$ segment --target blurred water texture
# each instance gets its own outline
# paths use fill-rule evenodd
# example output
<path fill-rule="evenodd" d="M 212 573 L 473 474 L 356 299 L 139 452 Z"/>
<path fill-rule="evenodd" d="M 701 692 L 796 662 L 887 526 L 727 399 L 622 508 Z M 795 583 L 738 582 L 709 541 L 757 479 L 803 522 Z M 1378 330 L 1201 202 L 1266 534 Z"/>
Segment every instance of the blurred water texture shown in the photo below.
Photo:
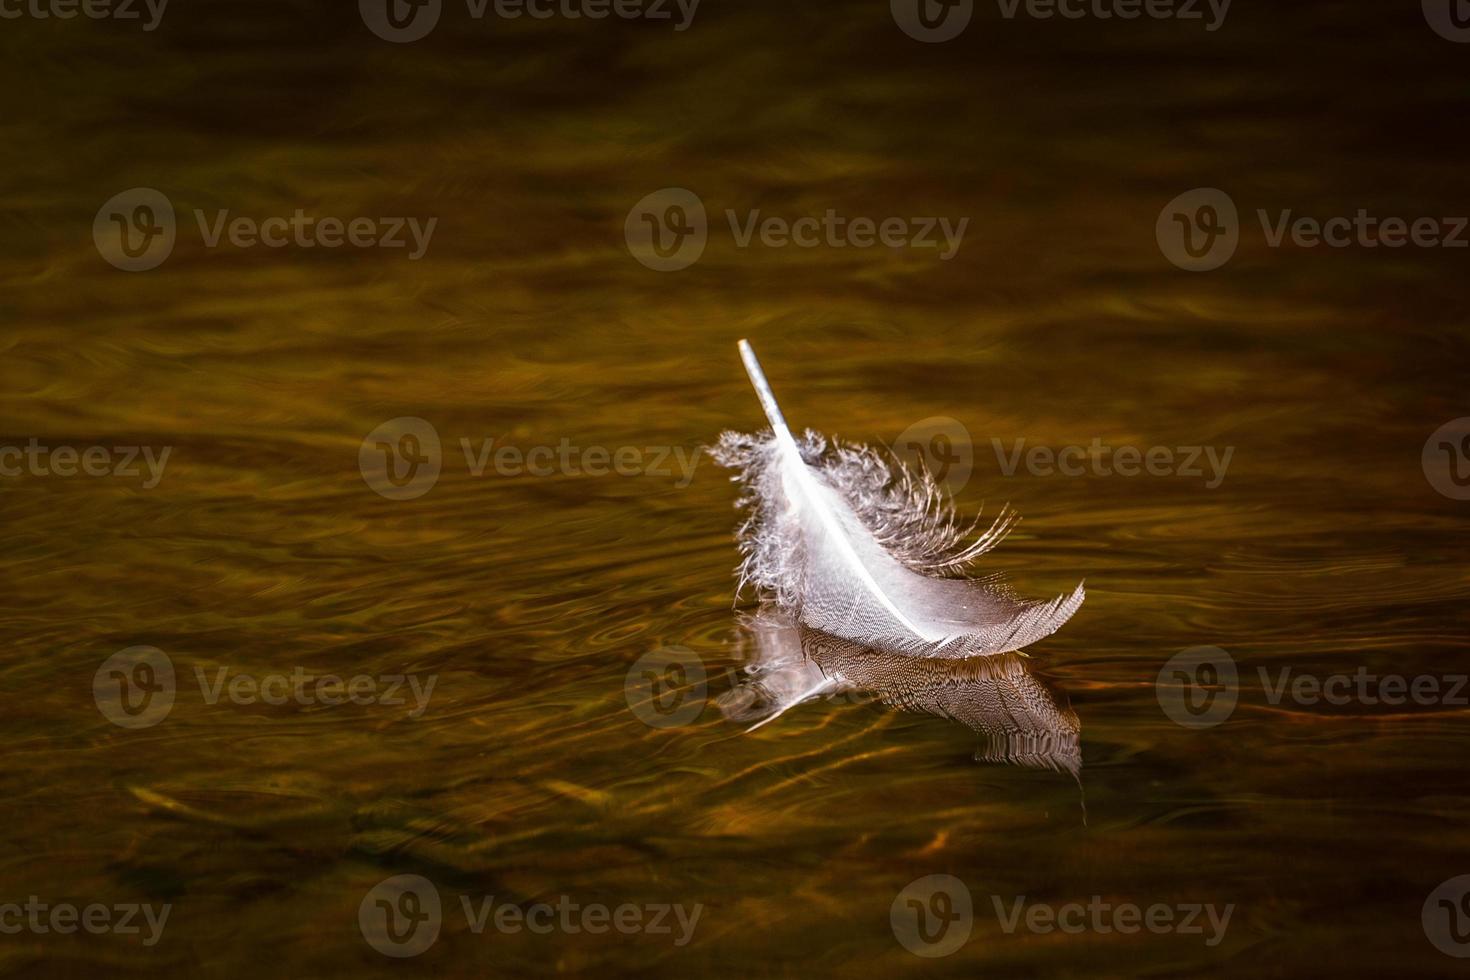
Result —
<path fill-rule="evenodd" d="M 1464 509 L 1425 481 L 1419 455 L 1429 432 L 1468 411 L 1463 254 L 1444 249 L 1268 249 L 1253 209 L 1329 214 L 1463 214 L 1465 52 L 1431 34 L 1414 4 L 1239 5 L 1215 34 L 1175 22 L 1007 21 L 984 9 L 962 39 L 922 46 L 898 32 L 884 4 L 705 3 L 688 32 L 623 21 L 469 21 L 458 8 L 423 42 L 392 46 L 368 34 L 351 7 L 303 2 L 182 4 L 151 34 L 95 21 L 7 21 L 0 37 L 11 83 L 0 88 L 0 444 L 172 446 L 162 481 L 29 475 L 1 480 L 7 848 L 0 899 L 173 902 L 165 941 L 147 951 L 123 937 L 4 936 L 0 968 L 16 974 L 245 976 L 267 959 L 300 976 L 376 975 L 397 968 L 358 934 L 357 904 L 385 876 L 422 873 L 447 897 L 705 904 L 696 938 L 470 934 L 456 914 L 415 966 L 449 976 L 519 973 L 1030 976 L 1441 975 L 1452 964 L 1424 940 L 1419 907 L 1438 882 L 1470 867 L 1464 812 L 1465 710 L 1271 705 L 1257 672 L 1440 674 L 1466 670 Z M 1012 503 L 1025 519 L 990 565 L 1038 597 L 1087 579 L 1088 601 L 1065 629 L 1028 652 L 1066 690 L 1081 721 L 1086 827 L 1071 777 L 973 761 L 980 740 L 963 726 L 874 704 L 811 703 L 746 736 L 714 707 L 742 664 L 734 606 L 734 487 L 703 455 L 692 475 L 473 475 L 460 446 L 678 447 L 688 452 L 761 419 L 734 352 L 741 335 L 756 343 L 793 425 L 878 443 L 933 415 L 963 422 L 974 464 L 959 507 Z M 422 260 L 389 250 L 205 248 L 191 222 L 194 208 L 241 215 L 436 216 L 439 227 Z M 1099 894 L 1119 901 L 1236 903 L 1220 947 L 1190 936 L 1003 933 L 988 897 L 1062 903 Z M 965 243 L 949 262 L 921 250 L 736 247 L 723 212 L 800 216 L 969 216 Z M 994 442 L 1236 447 L 1226 478 L 1003 475 Z M 314 673 L 437 676 L 431 707 L 206 704 L 193 673 Z M 1189 275 L 1160 255 L 1153 226 L 1164 202 L 1199 185 L 1225 187 L 1242 210 L 1242 246 L 1223 270 Z M 158 270 L 124 274 L 101 261 L 89 235 L 100 202 L 135 185 L 161 189 L 180 214 L 179 245 Z M 632 261 L 621 236 L 632 203 L 671 185 L 695 190 L 711 212 L 710 247 L 691 269 L 658 274 Z M 958 875 L 976 895 L 975 935 L 947 960 L 912 957 L 888 929 L 889 903 L 915 877 Z M 1169 656 L 1202 643 L 1226 648 L 1240 665 L 1240 704 L 1224 726 L 1191 731 L 1161 711 L 1153 681 Z M 166 651 L 182 680 L 169 718 L 140 731 L 111 725 L 92 702 L 92 677 L 107 656 L 140 643 Z M 369 490 L 357 466 L 364 435 L 403 415 L 426 419 L 442 439 L 442 474 L 423 497 L 395 502 Z M 689 649 L 708 667 L 711 704 L 684 727 L 648 727 L 624 703 L 624 676 L 641 655 Z"/>

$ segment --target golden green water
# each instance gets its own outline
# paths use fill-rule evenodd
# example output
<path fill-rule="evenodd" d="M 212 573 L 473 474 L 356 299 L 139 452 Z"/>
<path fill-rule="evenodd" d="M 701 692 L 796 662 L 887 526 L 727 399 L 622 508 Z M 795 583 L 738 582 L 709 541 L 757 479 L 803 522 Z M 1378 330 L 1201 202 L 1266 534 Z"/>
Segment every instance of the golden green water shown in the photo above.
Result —
<path fill-rule="evenodd" d="M 688 32 L 616 22 L 469 22 L 457 7 L 427 40 L 392 46 L 369 35 L 350 6 L 181 3 L 153 33 L 85 20 L 0 23 L 9 84 L 0 89 L 0 363 L 3 445 L 169 447 L 162 479 L 28 474 L 1 479 L 7 828 L 0 901 L 171 904 L 163 936 L 0 935 L 0 968 L 17 975 L 480 975 L 1431 976 L 1459 967 L 1425 938 L 1420 909 L 1440 881 L 1468 872 L 1464 707 L 1272 703 L 1260 673 L 1450 675 L 1466 672 L 1465 508 L 1427 481 L 1419 455 L 1432 431 L 1468 411 L 1463 254 L 1447 249 L 1270 249 L 1251 215 L 1257 207 L 1317 214 L 1463 214 L 1464 51 L 1428 32 L 1419 14 L 1363 4 L 1237 9 L 1219 33 L 1174 23 L 1008 22 L 985 10 L 963 39 L 923 46 L 898 33 L 884 4 L 706 4 Z M 667 473 L 474 474 L 460 445 L 695 449 L 762 420 L 733 345 L 754 341 L 794 426 L 885 444 L 922 419 L 947 415 L 968 429 L 973 473 L 956 494 L 962 512 L 1009 501 L 1025 521 L 987 561 L 1028 595 L 1051 596 L 1085 578 L 1089 598 L 1067 627 L 1028 651 L 1080 718 L 1085 807 L 1069 775 L 974 761 L 982 740 L 962 725 L 873 703 L 812 702 L 747 735 L 716 708 L 744 662 L 734 594 L 735 487 L 707 458 Z M 204 248 L 194 210 L 438 217 L 430 250 Z M 722 214 L 969 217 L 964 244 L 950 261 L 917 249 L 737 248 Z M 471 931 L 458 897 L 502 902 L 703 905 L 694 937 Z M 1225 936 L 1004 931 L 991 902 L 1087 903 L 1095 895 L 1116 903 L 1234 905 Z M 1225 477 L 1005 474 L 991 440 L 1035 446 L 1235 447 Z M 436 684 L 422 714 L 380 704 L 208 703 L 195 678 L 225 675 L 407 675 Z M 1196 186 L 1226 187 L 1242 210 L 1242 245 L 1222 270 L 1187 274 L 1161 256 L 1153 226 L 1165 201 Z M 627 212 L 643 195 L 675 185 L 698 192 L 712 215 L 709 248 L 692 268 L 660 274 L 633 261 L 622 237 Z M 179 213 L 179 243 L 157 270 L 127 274 L 101 261 L 89 231 L 103 201 L 136 185 L 160 189 Z M 359 932 L 359 908 L 374 885 L 400 873 L 428 877 L 445 901 L 439 940 L 414 960 L 385 958 Z M 901 889 L 931 873 L 959 876 L 975 899 L 970 941 L 944 959 L 912 956 L 889 925 Z M 1238 706 L 1218 727 L 1176 725 L 1161 708 L 1154 681 L 1173 655 L 1204 644 L 1226 649 L 1239 667 Z M 94 676 L 113 653 L 142 644 L 164 651 L 178 680 L 173 710 L 148 728 L 113 725 L 94 698 Z M 358 449 L 378 425 L 423 418 L 441 439 L 439 480 L 413 500 L 388 500 L 365 482 Z M 650 726 L 629 706 L 624 683 L 640 657 L 676 647 L 708 672 L 708 704 L 686 725 Z"/>

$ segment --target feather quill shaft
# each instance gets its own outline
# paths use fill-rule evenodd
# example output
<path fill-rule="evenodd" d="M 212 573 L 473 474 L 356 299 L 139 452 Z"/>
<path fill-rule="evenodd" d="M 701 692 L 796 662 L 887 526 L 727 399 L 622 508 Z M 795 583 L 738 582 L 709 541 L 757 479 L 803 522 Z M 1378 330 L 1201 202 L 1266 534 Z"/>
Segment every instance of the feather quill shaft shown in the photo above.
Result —
<path fill-rule="evenodd" d="M 745 367 L 764 411 L 772 426 L 784 464 L 784 471 L 790 474 L 796 486 L 791 498 L 795 506 L 809 508 L 855 575 L 874 600 L 880 603 L 906 628 L 932 642 L 923 629 L 909 620 L 884 591 L 857 554 L 832 508 L 821 499 L 822 489 L 806 466 L 753 349 L 746 339 L 740 339 L 738 346 Z"/>

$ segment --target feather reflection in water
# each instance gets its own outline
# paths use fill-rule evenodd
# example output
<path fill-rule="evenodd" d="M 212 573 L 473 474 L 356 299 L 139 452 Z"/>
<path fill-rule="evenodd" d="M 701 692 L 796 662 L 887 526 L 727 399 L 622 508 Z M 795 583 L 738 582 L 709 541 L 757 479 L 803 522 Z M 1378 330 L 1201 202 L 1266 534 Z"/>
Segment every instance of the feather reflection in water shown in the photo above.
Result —
<path fill-rule="evenodd" d="M 977 760 L 1059 771 L 1079 777 L 1081 766 L 1079 718 L 1066 703 L 1065 694 L 1037 678 L 1025 657 L 1010 653 L 959 659 L 911 657 L 877 650 L 806 627 L 774 608 L 765 608 L 742 623 L 749 641 L 748 680 L 726 693 L 718 702 L 725 718 L 759 728 L 797 705 L 821 697 L 869 695 L 894 708 L 933 715 L 960 722 L 986 738 L 987 744 L 975 754 Z"/>

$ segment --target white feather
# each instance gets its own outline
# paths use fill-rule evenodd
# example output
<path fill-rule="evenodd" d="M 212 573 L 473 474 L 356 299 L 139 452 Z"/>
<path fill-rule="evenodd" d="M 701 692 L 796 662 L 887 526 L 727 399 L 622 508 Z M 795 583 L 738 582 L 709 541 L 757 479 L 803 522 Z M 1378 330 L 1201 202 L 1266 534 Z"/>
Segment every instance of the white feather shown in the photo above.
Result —
<path fill-rule="evenodd" d="M 1032 602 L 1018 598 L 993 577 L 982 579 L 946 577 L 964 569 L 999 541 L 1016 519 L 1005 511 L 973 545 L 961 546 L 971 529 L 955 524 L 949 499 L 926 472 L 908 470 L 865 447 L 836 445 L 809 431 L 800 443 L 791 433 L 750 345 L 743 339 L 738 346 L 772 431 L 755 437 L 725 432 L 713 455 L 724 465 L 738 468 L 751 516 L 741 530 L 742 578 L 811 628 L 888 652 L 933 657 L 966 657 L 1019 650 L 1057 630 L 1084 601 L 1083 587 L 1049 601 Z"/>

